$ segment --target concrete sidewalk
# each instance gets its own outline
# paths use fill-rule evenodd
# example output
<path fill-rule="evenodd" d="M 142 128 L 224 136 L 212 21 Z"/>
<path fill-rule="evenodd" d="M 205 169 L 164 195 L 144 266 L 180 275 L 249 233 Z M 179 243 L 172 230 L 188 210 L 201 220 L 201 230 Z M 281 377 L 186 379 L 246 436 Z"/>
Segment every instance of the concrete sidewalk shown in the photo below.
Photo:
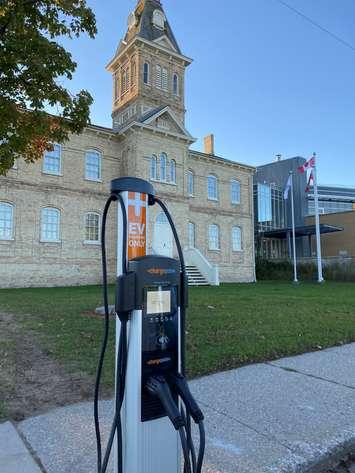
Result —
<path fill-rule="evenodd" d="M 319 472 L 329 465 L 330 459 L 335 460 L 345 453 L 355 450 L 355 343 L 345 346 L 268 363 L 253 365 L 199 379 L 192 383 L 192 388 L 206 415 L 207 446 L 204 473 L 286 473 Z M 38 456 L 48 473 L 95 473 L 96 453 L 91 402 L 58 409 L 38 417 L 26 420 L 17 426 Z M 103 428 L 107 433 L 113 412 L 112 402 L 101 402 Z M 1 473 L 11 473 L 5 468 L 0 469 Z"/>
<path fill-rule="evenodd" d="M 14 426 L 9 421 L 0 425 L 0 473 L 41 473 L 40 469 L 29 452 L 20 436 Z"/>

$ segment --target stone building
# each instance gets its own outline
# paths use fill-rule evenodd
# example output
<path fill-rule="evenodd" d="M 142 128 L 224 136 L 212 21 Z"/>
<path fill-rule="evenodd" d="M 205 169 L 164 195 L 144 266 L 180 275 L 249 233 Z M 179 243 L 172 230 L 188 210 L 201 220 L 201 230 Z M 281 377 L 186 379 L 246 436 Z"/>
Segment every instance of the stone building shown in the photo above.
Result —
<path fill-rule="evenodd" d="M 0 287 L 92 284 L 100 282 L 101 277 L 99 236 L 102 211 L 113 178 L 127 175 L 140 177 L 151 181 L 160 197 L 166 201 L 176 222 L 188 263 L 195 272 L 211 283 L 222 281 L 240 281 L 249 282 L 254 280 L 253 181 L 254 168 L 215 155 L 212 135 L 206 138 L 204 153 L 190 150 L 194 139 L 184 125 L 185 108 L 184 93 L 185 70 L 192 61 L 182 54 L 164 13 L 161 3 L 157 0 L 140 0 L 128 19 L 128 29 L 107 69 L 113 76 L 113 125 L 111 129 L 98 126 L 88 126 L 80 136 L 73 136 L 64 145 L 54 145 L 54 150 L 46 154 L 40 162 L 28 164 L 21 160 L 0 181 Z M 163 215 L 154 208 L 150 213 L 149 231 L 151 252 L 159 254 L 174 255 L 172 237 Z M 108 228 L 108 249 L 111 274 L 114 274 L 115 258 L 116 217 L 112 212 Z"/>

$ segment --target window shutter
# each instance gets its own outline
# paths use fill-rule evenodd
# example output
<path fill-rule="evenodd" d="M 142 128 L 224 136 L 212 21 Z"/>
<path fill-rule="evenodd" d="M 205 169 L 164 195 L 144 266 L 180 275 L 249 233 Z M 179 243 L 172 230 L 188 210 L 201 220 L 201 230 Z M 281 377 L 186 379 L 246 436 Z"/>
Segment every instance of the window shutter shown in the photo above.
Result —
<path fill-rule="evenodd" d="M 163 68 L 162 71 L 162 86 L 163 90 L 167 91 L 168 89 L 168 73 L 167 69 Z"/>
<path fill-rule="evenodd" d="M 161 67 L 162 66 L 158 65 L 156 67 L 156 86 L 157 88 L 161 88 L 162 86 L 162 72 Z"/>

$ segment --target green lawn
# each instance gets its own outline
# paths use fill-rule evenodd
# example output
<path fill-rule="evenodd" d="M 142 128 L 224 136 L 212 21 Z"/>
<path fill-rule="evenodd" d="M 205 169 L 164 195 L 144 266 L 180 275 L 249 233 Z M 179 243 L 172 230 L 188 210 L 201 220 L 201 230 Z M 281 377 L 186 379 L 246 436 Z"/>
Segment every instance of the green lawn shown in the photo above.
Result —
<path fill-rule="evenodd" d="M 190 377 L 232 368 L 249 363 L 258 362 L 355 341 L 355 285 L 351 283 L 300 284 L 296 286 L 289 283 L 275 282 L 261 282 L 256 284 L 227 284 L 216 287 L 191 288 L 187 330 L 188 370 Z M 94 376 L 101 340 L 103 321 L 88 314 L 97 306 L 102 304 L 101 286 L 41 289 L 22 289 L 0 290 L 0 311 L 15 313 L 25 330 L 33 330 L 43 347 L 72 370 L 79 370 Z M 113 352 L 113 330 L 111 330 L 110 347 L 104 379 L 107 385 L 111 385 L 114 361 Z M 114 291 L 111 286 L 111 298 Z"/>

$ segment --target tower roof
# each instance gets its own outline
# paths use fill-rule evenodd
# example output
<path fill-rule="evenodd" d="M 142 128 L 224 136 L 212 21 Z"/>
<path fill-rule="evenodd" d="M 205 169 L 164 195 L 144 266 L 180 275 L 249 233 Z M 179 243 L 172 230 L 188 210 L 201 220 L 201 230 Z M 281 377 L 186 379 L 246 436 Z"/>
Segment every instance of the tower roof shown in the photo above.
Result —
<path fill-rule="evenodd" d="M 123 41 L 119 46 L 117 52 L 118 54 L 125 45 L 129 43 L 137 36 L 149 41 L 154 41 L 162 37 L 166 36 L 178 54 L 181 54 L 181 51 L 176 40 L 169 23 L 166 17 L 160 0 L 139 0 L 134 12 L 131 13 L 129 19 L 129 27 Z M 163 20 L 163 27 L 158 25 L 154 18 L 159 12 L 163 15 L 160 15 Z"/>

